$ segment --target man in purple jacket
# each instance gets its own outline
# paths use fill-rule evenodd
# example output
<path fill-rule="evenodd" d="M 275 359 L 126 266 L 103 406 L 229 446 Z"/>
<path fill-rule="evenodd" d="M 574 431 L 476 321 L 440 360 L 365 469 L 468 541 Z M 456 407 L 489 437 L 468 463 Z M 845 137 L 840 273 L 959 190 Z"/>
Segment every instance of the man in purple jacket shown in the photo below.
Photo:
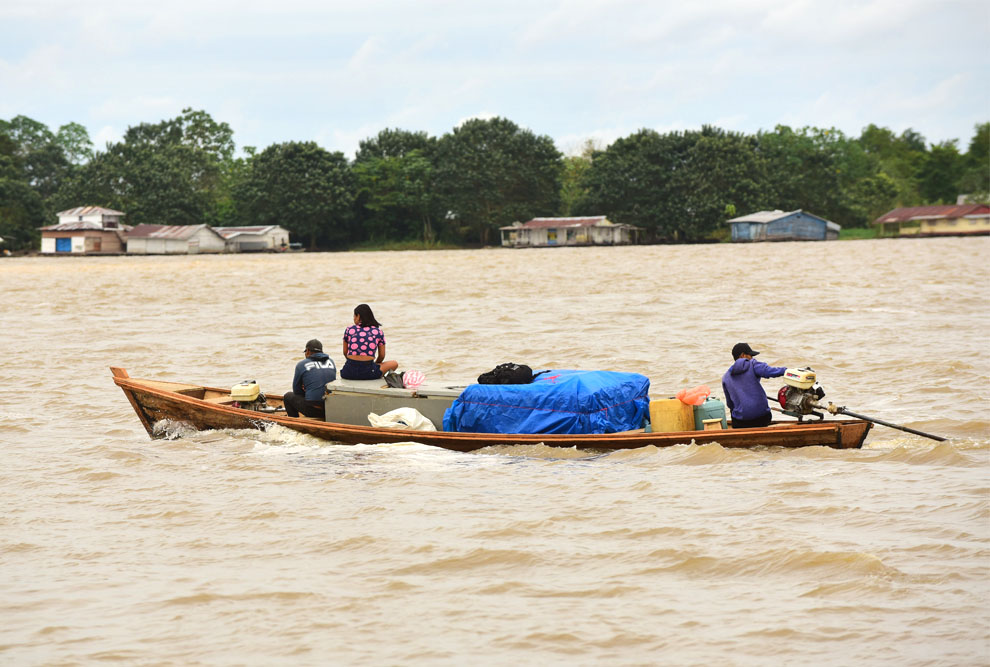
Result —
<path fill-rule="evenodd" d="M 768 405 L 768 399 L 760 382 L 761 378 L 770 378 L 782 376 L 786 372 L 786 367 L 773 367 L 754 359 L 760 352 L 755 351 L 746 343 L 737 343 L 732 349 L 734 363 L 723 376 L 722 381 L 723 389 L 732 419 L 732 428 L 746 428 L 767 426 L 772 420 L 772 414 Z"/>

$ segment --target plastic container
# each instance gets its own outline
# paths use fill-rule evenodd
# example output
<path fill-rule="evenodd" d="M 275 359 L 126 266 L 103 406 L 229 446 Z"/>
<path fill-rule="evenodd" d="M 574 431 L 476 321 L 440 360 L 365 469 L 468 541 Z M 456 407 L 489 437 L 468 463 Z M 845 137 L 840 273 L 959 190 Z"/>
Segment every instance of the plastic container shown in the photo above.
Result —
<path fill-rule="evenodd" d="M 694 407 L 686 404 L 676 398 L 652 400 L 650 406 L 651 432 L 678 432 L 694 430 Z"/>
<path fill-rule="evenodd" d="M 724 402 L 716 398 L 708 398 L 703 404 L 693 407 L 693 428 L 696 430 L 713 430 L 707 423 L 711 420 L 719 419 L 721 423 L 721 429 L 727 429 L 727 420 L 725 406 Z"/>

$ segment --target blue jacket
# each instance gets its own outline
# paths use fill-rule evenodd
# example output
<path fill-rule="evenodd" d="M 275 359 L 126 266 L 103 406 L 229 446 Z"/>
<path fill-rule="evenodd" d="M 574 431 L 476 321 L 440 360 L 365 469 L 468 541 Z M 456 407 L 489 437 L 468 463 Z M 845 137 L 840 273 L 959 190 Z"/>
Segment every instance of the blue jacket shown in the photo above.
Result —
<path fill-rule="evenodd" d="M 315 352 L 297 363 L 292 384 L 292 391 L 296 394 L 302 396 L 305 392 L 305 400 L 318 403 L 323 401 L 326 383 L 336 380 L 336 368 L 332 360 L 325 352 Z"/>
<path fill-rule="evenodd" d="M 723 376 L 722 383 L 727 405 L 733 418 L 744 420 L 756 419 L 770 412 L 767 396 L 760 382 L 761 378 L 779 377 L 785 373 L 786 367 L 773 367 L 754 359 L 738 358 Z"/>

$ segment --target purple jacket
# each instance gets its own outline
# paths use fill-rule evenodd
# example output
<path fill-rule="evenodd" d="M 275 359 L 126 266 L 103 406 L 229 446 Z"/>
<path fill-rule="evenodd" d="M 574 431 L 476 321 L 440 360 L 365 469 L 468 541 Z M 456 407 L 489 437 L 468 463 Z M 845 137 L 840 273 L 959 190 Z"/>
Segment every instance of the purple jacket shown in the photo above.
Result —
<path fill-rule="evenodd" d="M 733 418 L 744 420 L 756 419 L 770 412 L 767 396 L 760 382 L 761 378 L 779 377 L 785 373 L 786 367 L 773 367 L 754 359 L 738 358 L 723 376 L 722 383 L 727 405 Z"/>

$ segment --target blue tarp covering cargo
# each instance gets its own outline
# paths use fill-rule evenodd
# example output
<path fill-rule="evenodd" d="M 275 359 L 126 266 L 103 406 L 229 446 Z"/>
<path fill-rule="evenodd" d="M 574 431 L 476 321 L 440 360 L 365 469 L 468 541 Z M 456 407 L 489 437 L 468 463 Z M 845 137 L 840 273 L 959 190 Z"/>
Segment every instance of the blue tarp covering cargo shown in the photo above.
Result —
<path fill-rule="evenodd" d="M 468 386 L 445 413 L 443 427 L 445 431 L 485 433 L 568 433 L 591 434 L 609 433 L 642 428 L 649 408 L 649 379 L 641 374 L 604 371 L 550 370 L 537 377 L 533 383 L 521 385 L 488 385 L 476 384 Z"/>

